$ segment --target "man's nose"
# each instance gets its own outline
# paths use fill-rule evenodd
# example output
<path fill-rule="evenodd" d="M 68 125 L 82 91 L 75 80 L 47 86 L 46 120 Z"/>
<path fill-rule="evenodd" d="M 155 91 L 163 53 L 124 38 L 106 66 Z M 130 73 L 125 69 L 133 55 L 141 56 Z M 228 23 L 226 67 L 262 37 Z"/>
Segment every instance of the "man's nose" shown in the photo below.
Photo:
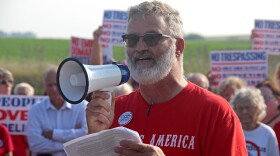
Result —
<path fill-rule="evenodd" d="M 140 37 L 139 40 L 136 45 L 136 50 L 139 51 L 144 51 L 148 49 L 148 47 L 146 43 L 144 42 L 143 37 Z"/>

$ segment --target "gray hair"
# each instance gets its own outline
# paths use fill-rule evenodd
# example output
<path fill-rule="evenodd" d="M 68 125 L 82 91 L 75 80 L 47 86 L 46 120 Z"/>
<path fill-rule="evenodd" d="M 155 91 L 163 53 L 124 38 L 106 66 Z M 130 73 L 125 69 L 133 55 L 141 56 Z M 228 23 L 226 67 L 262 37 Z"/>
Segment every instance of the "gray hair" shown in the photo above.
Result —
<path fill-rule="evenodd" d="M 16 94 L 18 94 L 18 89 L 21 88 L 26 88 L 28 92 L 28 96 L 30 96 L 34 95 L 34 89 L 29 83 L 23 82 L 21 83 L 19 83 L 15 85 L 14 92 Z"/>
<path fill-rule="evenodd" d="M 13 74 L 8 70 L 0 67 L 0 78 L 6 78 L 12 81 L 14 81 Z"/>
<path fill-rule="evenodd" d="M 223 92 L 225 88 L 229 86 L 233 86 L 235 89 L 239 89 L 245 87 L 246 85 L 246 84 L 241 78 L 234 76 L 230 76 L 224 79 L 219 83 L 218 90 L 218 94 L 221 94 Z"/>
<path fill-rule="evenodd" d="M 170 35 L 176 38 L 177 37 L 183 38 L 183 24 L 182 20 L 178 11 L 174 9 L 169 5 L 165 3 L 163 3 L 159 1 L 149 1 L 151 2 L 146 1 L 144 2 L 134 6 L 130 7 L 128 11 L 128 21 L 139 18 L 145 18 L 145 16 L 149 15 L 153 15 L 162 16 L 164 20 L 167 24 L 170 29 Z"/>
<path fill-rule="evenodd" d="M 146 1 L 134 6 L 130 7 L 128 10 L 128 22 L 134 19 L 143 18 L 143 19 L 148 15 L 153 15 L 162 16 L 164 20 L 170 29 L 169 35 L 173 36 L 175 38 L 183 38 L 183 24 L 179 11 L 173 8 L 168 4 L 158 1 L 154 0 L 156 1 Z M 183 63 L 183 54 L 180 61 L 182 75 L 184 74 Z"/>
<path fill-rule="evenodd" d="M 230 103 L 234 109 L 235 108 L 237 104 L 241 104 L 245 102 L 243 101 L 250 101 L 256 105 L 259 112 L 260 112 L 258 117 L 258 121 L 262 121 L 266 115 L 266 109 L 267 107 L 264 101 L 264 99 L 262 95 L 260 90 L 256 88 L 246 87 L 245 87 L 236 91 L 236 92 L 232 98 L 230 102 Z"/>
<path fill-rule="evenodd" d="M 200 73 L 191 73 L 187 75 L 186 79 L 195 84 L 203 88 L 208 89 L 209 87 L 209 81 L 208 79 L 204 74 Z"/>
<path fill-rule="evenodd" d="M 51 74 L 55 73 L 56 75 L 58 68 L 56 65 L 49 65 L 49 66 L 45 71 L 43 77 L 44 81 L 45 81 L 47 77 Z"/>

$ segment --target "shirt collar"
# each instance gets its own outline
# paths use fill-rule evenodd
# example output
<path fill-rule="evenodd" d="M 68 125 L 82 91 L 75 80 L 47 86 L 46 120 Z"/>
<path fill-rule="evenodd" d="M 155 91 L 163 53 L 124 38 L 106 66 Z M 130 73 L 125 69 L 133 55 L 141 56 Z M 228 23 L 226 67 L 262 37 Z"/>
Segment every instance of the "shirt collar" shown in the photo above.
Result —
<path fill-rule="evenodd" d="M 56 109 L 52 104 L 49 98 L 48 99 L 45 103 L 45 107 L 47 110 L 51 109 L 56 110 Z M 61 109 L 61 110 L 68 109 L 72 109 L 73 106 L 71 106 L 73 105 L 67 102 L 65 100 L 64 103 Z"/>

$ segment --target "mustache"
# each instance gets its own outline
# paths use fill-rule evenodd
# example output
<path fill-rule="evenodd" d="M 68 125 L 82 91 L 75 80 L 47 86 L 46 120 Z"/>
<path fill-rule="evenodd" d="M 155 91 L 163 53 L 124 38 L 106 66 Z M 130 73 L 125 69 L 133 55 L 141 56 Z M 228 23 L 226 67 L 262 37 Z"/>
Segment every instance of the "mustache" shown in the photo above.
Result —
<path fill-rule="evenodd" d="M 140 51 L 142 52 L 137 52 L 132 56 L 132 60 L 135 61 L 138 59 L 144 58 L 148 58 L 155 59 L 155 56 L 152 52 L 148 51 Z"/>

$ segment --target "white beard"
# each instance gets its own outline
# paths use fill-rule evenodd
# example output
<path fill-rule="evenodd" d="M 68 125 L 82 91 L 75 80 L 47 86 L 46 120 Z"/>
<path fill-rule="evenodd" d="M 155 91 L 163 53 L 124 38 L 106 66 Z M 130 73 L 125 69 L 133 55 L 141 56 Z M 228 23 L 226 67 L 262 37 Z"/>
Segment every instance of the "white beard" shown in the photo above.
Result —
<path fill-rule="evenodd" d="M 129 58 L 126 52 L 126 58 L 131 75 L 133 79 L 139 83 L 144 85 L 153 84 L 161 80 L 167 76 L 170 72 L 175 61 L 175 52 L 176 46 L 172 45 L 169 49 L 158 58 L 155 58 L 154 54 L 148 51 L 142 52 L 135 52 L 132 57 Z M 154 64 L 148 63 L 139 63 L 135 62 L 136 58 L 142 57 L 144 56 L 149 58 L 153 58 L 150 61 Z"/>

